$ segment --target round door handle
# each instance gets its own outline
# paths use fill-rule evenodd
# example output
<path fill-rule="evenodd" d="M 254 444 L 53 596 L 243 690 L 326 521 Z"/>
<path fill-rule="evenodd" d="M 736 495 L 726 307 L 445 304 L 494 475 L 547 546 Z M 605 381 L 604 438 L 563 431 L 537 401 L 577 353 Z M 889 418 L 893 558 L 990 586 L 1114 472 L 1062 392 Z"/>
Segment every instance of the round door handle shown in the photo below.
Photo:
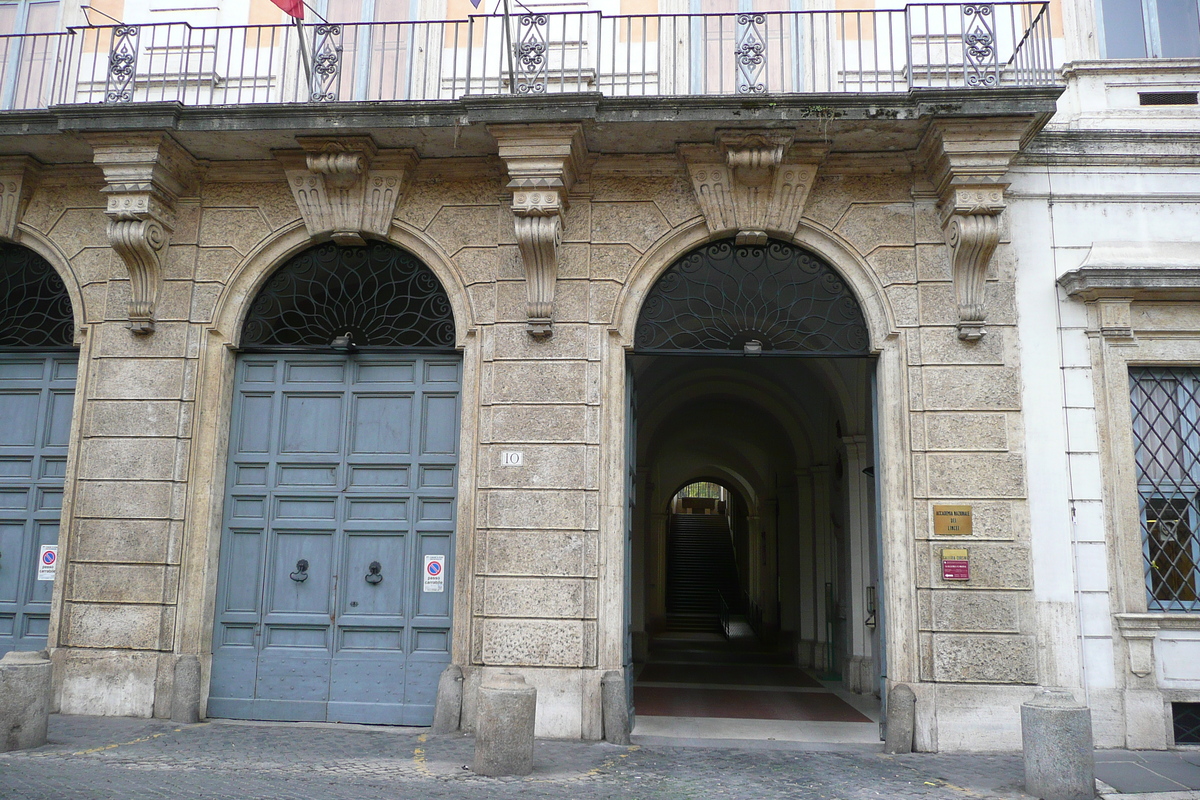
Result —
<path fill-rule="evenodd" d="M 299 559 L 296 564 L 296 571 L 290 573 L 289 576 L 294 582 L 302 582 L 308 579 L 309 562 L 305 559 Z"/>
<path fill-rule="evenodd" d="M 369 564 L 368 573 L 365 577 L 366 582 L 372 585 L 378 585 L 383 579 L 381 572 L 381 565 L 379 561 L 374 561 Z"/>

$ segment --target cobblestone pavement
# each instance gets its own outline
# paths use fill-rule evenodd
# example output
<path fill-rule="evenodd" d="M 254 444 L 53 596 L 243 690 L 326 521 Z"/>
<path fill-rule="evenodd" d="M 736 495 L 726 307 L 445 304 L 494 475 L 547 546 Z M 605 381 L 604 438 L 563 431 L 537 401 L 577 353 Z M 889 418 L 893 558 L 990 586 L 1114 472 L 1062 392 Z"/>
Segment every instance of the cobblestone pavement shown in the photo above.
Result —
<path fill-rule="evenodd" d="M 525 778 L 491 779 L 474 775 L 467 767 L 473 759 L 473 739 L 464 735 L 432 736 L 419 730 L 355 726 L 216 722 L 185 726 L 157 720 L 55 716 L 51 720 L 49 745 L 33 750 L 0 754 L 0 798 L 18 800 L 134 800 L 138 798 L 232 798 L 236 800 L 287 798 L 318 800 L 393 798 L 619 798 L 631 800 L 820 799 L 837 800 L 925 798 L 967 800 L 1028 798 L 1020 790 L 1022 775 L 1019 754 L 886 756 L 878 753 L 652 746 L 621 747 L 604 743 L 537 741 L 534 774 Z"/>

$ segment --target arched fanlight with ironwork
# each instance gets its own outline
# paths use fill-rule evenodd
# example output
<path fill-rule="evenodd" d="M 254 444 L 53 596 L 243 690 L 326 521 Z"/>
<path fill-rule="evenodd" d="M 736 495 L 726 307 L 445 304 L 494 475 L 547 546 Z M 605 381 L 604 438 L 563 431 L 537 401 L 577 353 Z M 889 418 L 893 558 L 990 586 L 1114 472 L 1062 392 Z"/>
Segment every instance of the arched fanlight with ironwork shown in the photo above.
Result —
<path fill-rule="evenodd" d="M 434 273 L 414 256 L 394 246 L 380 242 L 370 242 L 364 246 L 345 246 L 327 242 L 304 251 L 284 263 L 267 281 L 253 303 L 243 327 L 242 347 L 250 348 L 327 347 L 350 348 L 395 348 L 445 350 L 454 348 L 454 321 L 450 300 Z"/>
<path fill-rule="evenodd" d="M 869 351 L 869 337 L 861 307 L 841 277 L 824 261 L 799 247 L 773 239 L 765 245 L 736 245 L 731 239 L 705 244 L 679 258 L 656 282 L 642 308 L 635 331 L 634 346 L 638 353 L 682 353 L 835 356 L 866 355 Z"/>
<path fill-rule="evenodd" d="M 30 348 L 43 349 L 72 347 L 74 339 L 74 324 L 71 302 L 63 280 L 46 260 L 28 248 L 13 244 L 0 244 L 0 348 Z"/>

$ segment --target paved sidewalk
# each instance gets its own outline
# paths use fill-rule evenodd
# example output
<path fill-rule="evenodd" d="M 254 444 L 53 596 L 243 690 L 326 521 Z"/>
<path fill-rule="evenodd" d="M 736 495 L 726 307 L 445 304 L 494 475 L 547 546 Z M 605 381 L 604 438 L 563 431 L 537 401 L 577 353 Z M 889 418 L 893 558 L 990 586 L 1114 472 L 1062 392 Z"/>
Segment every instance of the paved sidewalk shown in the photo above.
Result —
<path fill-rule="evenodd" d="M 184 726 L 157 720 L 56 716 L 51 718 L 50 745 L 35 750 L 0 754 L 0 798 L 19 800 L 136 800 L 140 798 L 204 798 L 329 800 L 374 798 L 619 798 L 633 800 L 772 800 L 848 800 L 924 798 L 930 800 L 1024 800 L 1020 754 L 888 756 L 874 752 L 751 748 L 701 748 L 654 745 L 620 747 L 603 743 L 537 741 L 534 774 L 525 778 L 492 779 L 475 776 L 467 767 L 473 758 L 473 740 L 466 735 L 431 736 L 418 729 L 376 728 L 366 726 L 215 722 Z"/>

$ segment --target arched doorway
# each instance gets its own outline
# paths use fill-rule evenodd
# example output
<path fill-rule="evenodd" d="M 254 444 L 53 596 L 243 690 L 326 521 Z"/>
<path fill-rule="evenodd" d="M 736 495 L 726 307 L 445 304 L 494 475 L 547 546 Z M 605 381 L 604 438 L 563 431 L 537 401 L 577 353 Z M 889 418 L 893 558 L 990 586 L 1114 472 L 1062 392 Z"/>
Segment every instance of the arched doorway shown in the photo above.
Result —
<path fill-rule="evenodd" d="M 0 655 L 11 650 L 38 650 L 46 647 L 64 484 L 79 355 L 73 345 L 74 321 L 70 298 L 62 279 L 45 259 L 23 246 L 0 243 Z"/>
<path fill-rule="evenodd" d="M 874 470 L 873 360 L 864 316 L 855 297 L 833 267 L 802 247 L 774 240 L 763 246 L 740 246 L 729 240 L 705 244 L 679 258 L 653 285 L 639 315 L 628 365 L 640 412 L 636 433 L 636 496 L 645 500 L 634 510 L 632 620 L 636 659 L 635 710 L 640 731 L 652 736 L 662 718 L 683 718 L 694 732 L 713 719 L 856 724 L 852 740 L 875 738 L 881 673 Z M 691 559 L 730 561 L 719 570 L 711 565 L 683 581 L 717 596 L 683 614 L 673 592 Z M 724 495 L 700 523 L 677 493 L 699 481 L 721 486 Z M 702 555 L 680 556 L 679 540 L 688 528 L 704 530 L 710 545 Z"/>
<path fill-rule="evenodd" d="M 208 715 L 221 717 L 430 725 L 439 673 L 449 661 L 462 359 L 454 350 L 454 319 L 446 293 L 430 269 L 405 250 L 373 241 L 365 246 L 317 245 L 284 262 L 259 291 L 246 318 L 236 366 Z"/>

